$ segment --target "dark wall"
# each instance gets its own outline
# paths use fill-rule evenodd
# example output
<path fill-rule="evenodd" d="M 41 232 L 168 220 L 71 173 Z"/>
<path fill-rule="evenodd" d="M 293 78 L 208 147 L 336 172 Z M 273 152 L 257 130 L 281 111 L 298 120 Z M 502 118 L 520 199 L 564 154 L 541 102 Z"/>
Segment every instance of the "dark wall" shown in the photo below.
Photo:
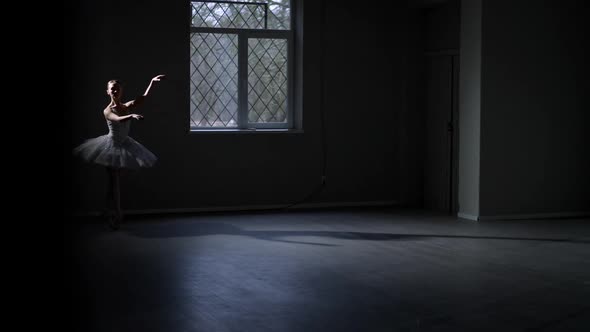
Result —
<path fill-rule="evenodd" d="M 588 144 L 590 140 L 588 108 L 583 97 L 587 93 L 584 68 L 586 59 L 585 46 L 585 21 L 587 17 L 583 1 L 485 1 L 483 11 L 482 77 L 481 182 L 481 215 L 497 215 L 551 213 L 572 213 L 590 210 L 590 169 Z"/>
<path fill-rule="evenodd" d="M 403 42 L 406 31 L 403 17 L 404 7 L 380 12 L 371 11 L 371 15 L 355 6 L 344 5 L 340 2 L 328 2 L 324 46 L 326 50 L 325 79 L 326 131 L 328 146 L 328 185 L 325 191 L 327 200 L 346 201 L 369 200 L 392 200 L 396 192 L 396 162 L 394 144 L 397 139 L 397 115 L 403 107 L 404 82 L 403 61 L 406 55 L 406 46 Z"/>
<path fill-rule="evenodd" d="M 423 9 L 424 51 L 459 50 L 460 28 L 460 0 L 449 0 L 442 3 L 437 3 Z"/>
<path fill-rule="evenodd" d="M 399 195 L 401 204 L 420 208 L 423 204 L 423 172 L 424 130 L 424 113 L 421 109 L 423 101 L 420 96 L 423 88 L 422 79 L 422 73 L 424 65 L 423 38 L 424 32 L 424 19 L 421 7 L 412 6 L 401 20 L 405 21 L 406 31 L 403 38 L 403 45 L 407 48 L 407 52 L 403 52 L 403 70 L 400 77 L 404 79 L 402 83 L 405 93 L 402 100 L 405 106 L 401 108 L 398 119 L 399 129 L 399 138 L 396 143 L 399 155 Z"/>
<path fill-rule="evenodd" d="M 108 131 L 101 111 L 109 103 L 105 91 L 107 81 L 114 78 L 124 80 L 126 97 L 141 94 L 153 75 L 164 73 L 169 77 L 152 91 L 152 95 L 141 110 L 145 117 L 145 121 L 132 123 L 131 135 L 160 157 L 155 168 L 122 174 L 122 204 L 125 209 L 189 209 L 293 203 L 305 197 L 318 187 L 322 175 L 324 136 L 327 149 L 327 187 L 309 202 L 329 202 L 391 201 L 399 199 L 398 189 L 404 177 L 399 175 L 400 160 L 396 151 L 397 130 L 396 116 L 407 106 L 405 102 L 406 19 L 403 8 L 363 15 L 354 7 L 338 2 L 328 2 L 323 18 L 320 2 L 306 2 L 303 11 L 303 133 L 287 134 L 192 134 L 188 132 L 189 100 L 188 1 L 167 2 L 130 0 L 122 2 L 110 0 L 95 3 L 73 4 L 69 10 L 72 14 L 70 75 L 73 94 L 65 114 L 70 124 L 69 144 L 72 148 L 87 138 L 103 135 Z M 87 165 L 71 157 L 65 170 L 71 170 L 72 210 L 83 213 L 102 209 L 106 192 L 106 172 L 98 166 Z M 325 62 L 321 63 L 320 51 L 324 52 Z M 322 127 L 322 109 L 326 120 Z"/>

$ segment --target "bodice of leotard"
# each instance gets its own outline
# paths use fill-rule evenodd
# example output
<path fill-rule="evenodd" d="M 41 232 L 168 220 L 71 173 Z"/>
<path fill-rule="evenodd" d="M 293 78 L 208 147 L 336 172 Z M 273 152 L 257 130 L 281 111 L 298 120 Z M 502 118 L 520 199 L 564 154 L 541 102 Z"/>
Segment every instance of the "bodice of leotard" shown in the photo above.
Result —
<path fill-rule="evenodd" d="M 128 137 L 130 126 L 130 122 L 132 122 L 128 120 L 124 121 L 112 121 L 107 119 L 106 121 L 109 131 L 109 136 L 111 136 L 115 142 L 123 142 Z"/>

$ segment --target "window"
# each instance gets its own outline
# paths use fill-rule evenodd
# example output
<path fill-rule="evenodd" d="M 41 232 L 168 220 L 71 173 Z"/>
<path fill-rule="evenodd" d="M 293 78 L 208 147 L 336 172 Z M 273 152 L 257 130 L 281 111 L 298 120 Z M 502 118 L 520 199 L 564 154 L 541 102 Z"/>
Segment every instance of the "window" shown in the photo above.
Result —
<path fill-rule="evenodd" d="M 191 1 L 190 72 L 191 95 L 190 110 L 191 130 L 224 129 L 285 129 L 293 127 L 293 23 L 291 9 L 291 0 L 257 0 L 253 1 Z"/>

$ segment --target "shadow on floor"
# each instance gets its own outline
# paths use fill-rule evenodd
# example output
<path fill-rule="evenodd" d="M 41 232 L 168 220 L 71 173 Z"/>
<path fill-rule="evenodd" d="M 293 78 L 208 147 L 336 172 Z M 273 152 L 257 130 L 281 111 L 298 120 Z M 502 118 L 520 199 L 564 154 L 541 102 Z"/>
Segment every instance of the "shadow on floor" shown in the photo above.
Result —
<path fill-rule="evenodd" d="M 131 224 L 124 226 L 121 231 L 133 236 L 144 238 L 165 238 L 188 237 L 215 235 L 228 235 L 245 236 L 258 239 L 282 242 L 330 246 L 335 246 L 335 244 L 330 244 L 289 240 L 284 239 L 290 237 L 313 237 L 352 240 L 379 241 L 417 241 L 435 238 L 474 239 L 483 240 L 504 240 L 527 241 L 580 243 L 590 243 L 590 241 L 565 238 L 539 238 L 517 237 L 487 236 L 457 235 L 425 234 L 400 234 L 345 231 L 340 232 L 336 231 L 276 230 L 246 230 L 231 224 L 220 222 L 201 222 L 195 223 L 189 222 L 173 223 Z"/>

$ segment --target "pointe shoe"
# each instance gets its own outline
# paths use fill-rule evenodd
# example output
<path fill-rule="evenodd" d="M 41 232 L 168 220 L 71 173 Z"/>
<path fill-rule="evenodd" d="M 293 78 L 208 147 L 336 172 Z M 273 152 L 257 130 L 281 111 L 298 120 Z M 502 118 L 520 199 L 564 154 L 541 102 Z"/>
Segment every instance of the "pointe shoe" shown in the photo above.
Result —
<path fill-rule="evenodd" d="M 116 215 L 112 214 L 114 215 L 109 216 L 109 227 L 113 230 L 118 230 L 120 226 L 119 225 L 119 219 Z"/>

